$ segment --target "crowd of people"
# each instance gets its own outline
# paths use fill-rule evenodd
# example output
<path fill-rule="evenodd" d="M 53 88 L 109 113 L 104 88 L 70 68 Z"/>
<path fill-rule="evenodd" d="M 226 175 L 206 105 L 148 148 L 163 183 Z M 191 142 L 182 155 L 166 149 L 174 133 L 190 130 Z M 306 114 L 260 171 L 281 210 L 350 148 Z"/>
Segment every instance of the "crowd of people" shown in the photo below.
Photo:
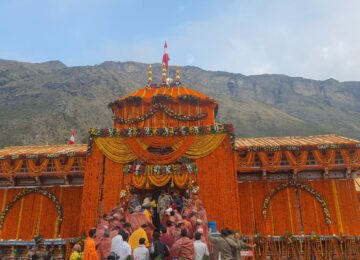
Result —
<path fill-rule="evenodd" d="M 197 195 L 187 193 L 182 196 L 176 192 L 169 193 L 163 189 L 158 199 L 149 193 L 141 202 L 138 195 L 134 194 L 126 204 L 119 202 L 109 213 L 104 215 L 97 227 L 93 228 L 89 231 L 82 254 L 80 245 L 75 245 L 69 260 L 91 260 L 116 259 L 120 260 L 129 259 L 139 260 L 158 259 L 193 259 L 197 260 L 210 259 L 210 251 L 213 259 L 240 259 L 240 248 L 245 247 L 251 247 L 239 239 L 234 233 L 227 229 L 222 230 L 220 236 L 211 236 L 208 227 L 207 214 L 202 202 Z"/>

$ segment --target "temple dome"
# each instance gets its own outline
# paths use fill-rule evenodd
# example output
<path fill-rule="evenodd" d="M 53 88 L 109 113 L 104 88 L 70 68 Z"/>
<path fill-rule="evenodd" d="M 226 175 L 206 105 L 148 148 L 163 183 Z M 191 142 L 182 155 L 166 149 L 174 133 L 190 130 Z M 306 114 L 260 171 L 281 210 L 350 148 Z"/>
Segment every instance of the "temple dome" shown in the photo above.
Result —
<path fill-rule="evenodd" d="M 114 116 L 114 127 L 118 128 L 137 127 L 169 127 L 190 126 L 213 125 L 215 122 L 215 118 L 218 107 L 217 103 L 214 99 L 194 90 L 182 85 L 169 85 L 163 84 L 159 86 L 153 85 L 144 87 L 128 95 L 121 97 L 108 105 L 112 109 Z"/>

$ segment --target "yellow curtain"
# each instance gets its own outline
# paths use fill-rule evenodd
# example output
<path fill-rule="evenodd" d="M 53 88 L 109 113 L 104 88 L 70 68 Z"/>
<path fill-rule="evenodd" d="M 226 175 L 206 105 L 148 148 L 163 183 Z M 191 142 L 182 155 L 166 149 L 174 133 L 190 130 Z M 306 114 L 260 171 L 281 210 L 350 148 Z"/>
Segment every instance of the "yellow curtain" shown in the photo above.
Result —
<path fill-rule="evenodd" d="M 149 178 L 150 183 L 157 187 L 161 187 L 164 186 L 171 180 L 172 176 L 171 174 L 163 174 L 161 175 L 148 175 L 148 180 Z"/>
<path fill-rule="evenodd" d="M 185 154 L 185 157 L 192 159 L 196 159 L 204 157 L 208 155 L 214 151 L 224 140 L 226 136 L 226 134 L 214 134 L 210 135 L 204 135 L 196 136 L 194 141 Z M 175 144 L 172 148 L 177 149 L 179 146 L 179 144 Z"/>
<path fill-rule="evenodd" d="M 165 164 L 172 163 L 185 154 L 185 153 L 189 148 L 192 144 L 195 138 L 194 136 L 188 136 L 183 140 L 185 141 L 181 141 L 179 146 L 171 152 L 167 154 L 161 155 L 155 154 L 148 151 L 147 150 L 147 146 L 143 143 L 142 143 L 136 138 L 126 138 L 125 140 L 127 143 L 129 148 L 136 156 L 138 158 L 149 163 L 156 164 Z"/>
<path fill-rule="evenodd" d="M 173 176 L 173 180 L 175 185 L 180 188 L 185 188 L 187 183 L 188 183 L 189 178 L 190 174 L 188 173 L 184 173 L 186 174 L 174 174 Z"/>
<path fill-rule="evenodd" d="M 129 149 L 127 144 L 124 138 L 118 137 L 113 137 L 109 138 L 105 137 L 97 137 L 99 138 L 95 138 L 95 142 L 98 147 L 105 156 L 111 160 L 115 162 L 125 164 L 123 163 L 128 163 L 135 160 L 138 157 L 132 153 Z"/>
<path fill-rule="evenodd" d="M 20 171 L 23 163 L 23 160 L 21 159 L 16 159 L 13 165 L 10 164 L 10 160 L 1 160 L 1 163 L 0 163 L 2 171 L 3 172 L 5 176 L 9 176 L 15 173 Z"/>
<path fill-rule="evenodd" d="M 120 163 L 128 163 L 137 159 L 143 160 L 149 163 L 158 164 L 164 164 L 171 163 L 178 159 L 179 157 L 184 156 L 191 159 L 196 159 L 204 157 L 212 153 L 224 140 L 227 134 L 208 134 L 210 135 L 190 136 L 182 137 L 181 139 L 177 138 L 174 140 L 178 141 L 171 146 L 175 150 L 169 154 L 159 155 L 147 151 L 148 145 L 143 139 L 139 138 L 106 137 L 99 137 L 94 139 L 97 146 L 106 157 L 115 162 Z M 158 147 L 160 147 L 160 138 L 156 138 L 153 143 Z M 164 143 L 165 147 L 171 142 L 166 137 Z"/>
<path fill-rule="evenodd" d="M 147 176 L 145 175 L 134 175 L 136 174 L 132 175 L 132 182 L 135 188 L 140 189 L 141 189 L 145 188 L 147 181 Z"/>
<path fill-rule="evenodd" d="M 158 175 L 148 173 L 150 174 L 146 174 L 132 175 L 132 184 L 133 184 L 135 188 L 139 189 L 150 188 L 150 184 L 151 185 L 158 187 L 162 187 L 169 183 L 171 179 L 175 185 L 180 188 L 185 188 L 188 183 L 190 178 L 190 174 L 189 173 L 179 174 L 164 174 Z"/>
<path fill-rule="evenodd" d="M 69 157 L 67 161 L 64 165 L 61 163 L 61 159 L 60 158 L 54 159 L 54 163 L 56 171 L 59 172 L 69 172 L 71 169 L 74 163 L 75 159 L 74 157 Z"/>
<path fill-rule="evenodd" d="M 27 164 L 29 171 L 30 172 L 38 174 L 45 171 L 48 165 L 49 159 L 43 159 L 40 163 L 40 165 L 36 165 L 36 164 L 35 160 L 31 159 L 28 159 L 27 162 Z"/>

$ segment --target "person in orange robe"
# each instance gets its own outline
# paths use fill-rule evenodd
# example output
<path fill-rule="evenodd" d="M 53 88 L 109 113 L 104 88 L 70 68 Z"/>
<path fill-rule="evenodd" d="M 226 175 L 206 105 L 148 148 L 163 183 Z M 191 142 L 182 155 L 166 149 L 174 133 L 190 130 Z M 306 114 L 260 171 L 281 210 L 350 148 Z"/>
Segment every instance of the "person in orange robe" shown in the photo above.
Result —
<path fill-rule="evenodd" d="M 171 259 L 178 258 L 191 260 L 194 259 L 195 252 L 193 240 L 189 239 L 187 236 L 187 230 L 182 228 L 181 233 L 181 238 L 176 241 L 173 245 L 170 250 L 170 253 Z"/>
<path fill-rule="evenodd" d="M 85 243 L 84 249 L 83 260 L 98 260 L 98 255 L 96 249 L 94 237 L 95 237 L 96 229 L 97 228 L 91 228 L 89 232 L 89 236 L 86 238 Z"/>

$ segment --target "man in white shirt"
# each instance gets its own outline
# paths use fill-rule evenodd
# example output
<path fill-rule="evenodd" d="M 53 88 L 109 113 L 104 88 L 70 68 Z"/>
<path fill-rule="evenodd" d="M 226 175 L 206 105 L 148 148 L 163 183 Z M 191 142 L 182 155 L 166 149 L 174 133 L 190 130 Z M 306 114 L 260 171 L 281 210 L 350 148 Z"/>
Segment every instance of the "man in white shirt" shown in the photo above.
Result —
<path fill-rule="evenodd" d="M 124 232 L 123 231 L 120 235 L 120 230 L 118 230 L 119 233 L 112 239 L 111 250 L 111 252 L 114 252 L 119 259 L 117 260 L 124 260 L 131 256 L 131 249 L 130 245 L 126 242 L 128 237 L 128 235 Z"/>
<path fill-rule="evenodd" d="M 136 248 L 135 249 L 133 253 L 134 260 L 148 260 L 150 259 L 149 250 L 146 248 L 145 243 L 145 238 L 140 238 L 139 241 L 139 246 Z"/>
<path fill-rule="evenodd" d="M 209 253 L 207 245 L 203 242 L 201 240 L 201 236 L 202 234 L 198 232 L 196 232 L 195 235 L 194 247 L 195 251 L 194 260 L 202 260 L 204 256 L 205 256 L 209 257 Z"/>

